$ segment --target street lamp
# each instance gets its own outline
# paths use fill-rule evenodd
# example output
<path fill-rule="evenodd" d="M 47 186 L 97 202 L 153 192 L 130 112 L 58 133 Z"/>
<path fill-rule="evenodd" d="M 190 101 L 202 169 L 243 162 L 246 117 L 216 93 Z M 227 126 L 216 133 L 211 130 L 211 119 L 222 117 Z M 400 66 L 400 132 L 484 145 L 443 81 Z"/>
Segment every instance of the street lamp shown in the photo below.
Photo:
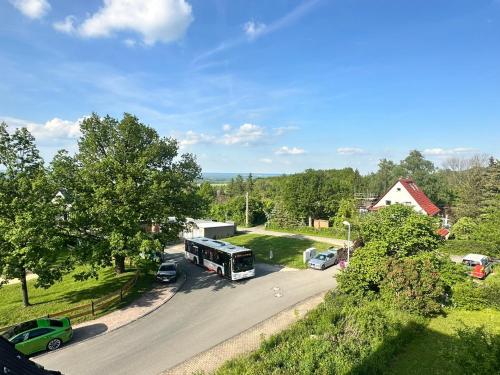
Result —
<path fill-rule="evenodd" d="M 347 226 L 348 228 L 348 241 L 347 258 L 347 263 L 349 263 L 350 255 L 350 236 L 351 224 L 347 221 L 343 221 L 343 225 Z"/>

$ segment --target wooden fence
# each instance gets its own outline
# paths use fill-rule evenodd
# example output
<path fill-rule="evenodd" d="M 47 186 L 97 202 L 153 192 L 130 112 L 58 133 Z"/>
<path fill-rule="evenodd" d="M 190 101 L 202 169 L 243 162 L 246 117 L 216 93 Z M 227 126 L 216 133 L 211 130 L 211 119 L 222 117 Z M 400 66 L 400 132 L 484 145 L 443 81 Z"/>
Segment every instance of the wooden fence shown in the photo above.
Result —
<path fill-rule="evenodd" d="M 122 300 L 130 291 L 137 281 L 140 272 L 135 272 L 137 273 L 118 290 L 114 292 L 97 299 L 93 300 L 86 304 L 82 305 L 66 310 L 48 314 L 45 317 L 49 318 L 66 317 L 74 319 L 90 315 L 95 316 L 97 312 L 105 309 Z M 8 330 L 13 325 L 0 328 L 0 333 Z"/>

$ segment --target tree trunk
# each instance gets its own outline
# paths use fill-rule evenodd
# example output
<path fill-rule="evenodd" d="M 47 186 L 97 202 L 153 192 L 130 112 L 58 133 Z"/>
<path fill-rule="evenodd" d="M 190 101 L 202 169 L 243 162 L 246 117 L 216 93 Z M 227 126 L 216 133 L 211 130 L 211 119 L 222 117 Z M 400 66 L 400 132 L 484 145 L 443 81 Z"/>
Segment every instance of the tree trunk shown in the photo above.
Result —
<path fill-rule="evenodd" d="M 118 255 L 117 255 L 114 257 L 115 261 L 115 272 L 118 274 L 124 273 L 125 271 L 125 257 Z"/>
<path fill-rule="evenodd" d="M 22 291 L 23 301 L 24 308 L 30 306 L 28 292 L 26 276 L 26 270 L 23 268 L 21 272 L 20 278 Z"/>

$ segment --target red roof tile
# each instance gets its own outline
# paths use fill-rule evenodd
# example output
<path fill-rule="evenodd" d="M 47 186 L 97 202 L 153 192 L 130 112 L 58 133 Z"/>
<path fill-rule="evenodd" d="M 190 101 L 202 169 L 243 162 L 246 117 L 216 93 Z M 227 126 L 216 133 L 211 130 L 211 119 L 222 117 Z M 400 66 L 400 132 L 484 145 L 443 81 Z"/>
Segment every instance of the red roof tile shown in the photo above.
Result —
<path fill-rule="evenodd" d="M 405 188 L 415 200 L 420 207 L 430 216 L 433 216 L 440 212 L 440 209 L 435 205 L 432 202 L 425 194 L 415 183 L 412 179 L 409 178 L 405 179 L 400 177 L 399 181 Z"/>
<path fill-rule="evenodd" d="M 451 232 L 447 229 L 445 228 L 441 228 L 437 230 L 437 234 L 443 237 L 445 237 Z"/>

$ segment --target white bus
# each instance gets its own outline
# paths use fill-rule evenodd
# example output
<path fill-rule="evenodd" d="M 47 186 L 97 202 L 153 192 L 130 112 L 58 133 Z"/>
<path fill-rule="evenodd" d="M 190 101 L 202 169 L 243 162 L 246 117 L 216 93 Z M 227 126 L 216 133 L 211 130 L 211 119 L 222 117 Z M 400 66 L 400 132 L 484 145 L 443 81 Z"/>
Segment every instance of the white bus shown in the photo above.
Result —
<path fill-rule="evenodd" d="M 219 275 L 234 280 L 238 280 L 255 276 L 254 261 L 254 256 L 252 250 L 242 247 L 236 246 L 226 242 L 202 237 L 191 238 L 185 240 L 185 258 L 195 263 L 215 272 Z"/>

